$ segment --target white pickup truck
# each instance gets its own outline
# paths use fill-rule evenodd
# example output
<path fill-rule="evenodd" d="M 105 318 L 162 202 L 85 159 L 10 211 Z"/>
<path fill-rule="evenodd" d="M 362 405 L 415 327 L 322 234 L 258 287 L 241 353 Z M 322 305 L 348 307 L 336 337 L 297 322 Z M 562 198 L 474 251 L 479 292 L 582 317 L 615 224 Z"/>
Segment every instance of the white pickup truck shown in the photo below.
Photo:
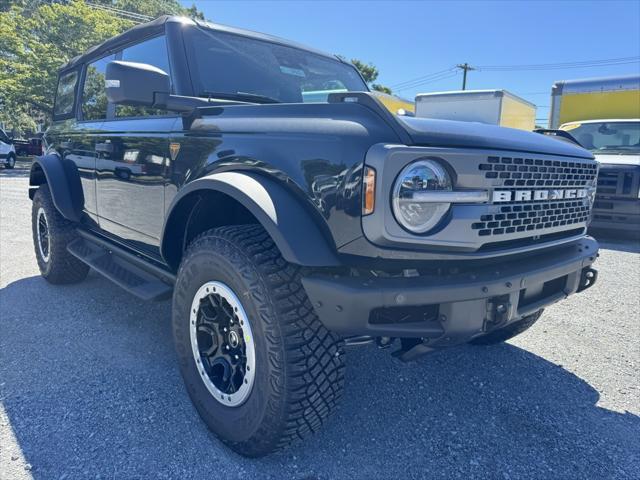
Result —
<path fill-rule="evenodd" d="M 16 155 L 15 148 L 12 141 L 4 131 L 5 130 L 0 129 L 0 164 L 4 164 L 5 168 L 11 169 L 14 168 L 16 160 Z"/>
<path fill-rule="evenodd" d="M 640 233 L 640 119 L 606 119 L 565 123 L 559 129 L 567 131 L 585 148 L 593 153 L 600 165 L 591 228 L 633 232 Z"/>

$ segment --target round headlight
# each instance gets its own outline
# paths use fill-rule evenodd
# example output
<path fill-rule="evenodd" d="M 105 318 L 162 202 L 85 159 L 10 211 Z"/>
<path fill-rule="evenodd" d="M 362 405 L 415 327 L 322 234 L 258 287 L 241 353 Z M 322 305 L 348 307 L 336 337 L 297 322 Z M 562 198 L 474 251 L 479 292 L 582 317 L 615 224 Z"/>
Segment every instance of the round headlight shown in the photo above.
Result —
<path fill-rule="evenodd" d="M 451 179 L 445 169 L 436 160 L 419 160 L 408 165 L 400 172 L 394 184 L 392 202 L 394 214 L 398 223 L 408 230 L 414 233 L 424 233 L 436 226 L 449 209 L 451 203 L 443 203 L 435 202 L 429 194 L 439 191 L 452 191 Z"/>

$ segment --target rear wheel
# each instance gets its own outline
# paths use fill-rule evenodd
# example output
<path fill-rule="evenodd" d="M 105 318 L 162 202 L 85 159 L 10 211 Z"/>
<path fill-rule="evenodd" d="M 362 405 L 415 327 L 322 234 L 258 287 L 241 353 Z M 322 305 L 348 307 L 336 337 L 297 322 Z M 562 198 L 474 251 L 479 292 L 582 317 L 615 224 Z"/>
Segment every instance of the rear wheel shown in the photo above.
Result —
<path fill-rule="evenodd" d="M 470 343 L 474 345 L 492 345 L 504 342 L 516 336 L 530 328 L 541 316 L 544 310 L 542 309 L 537 312 L 521 319 L 503 328 L 491 332 L 483 336 L 473 339 Z"/>
<path fill-rule="evenodd" d="M 8 169 L 13 169 L 15 166 L 16 158 L 15 154 L 11 153 L 10 152 L 5 162 L 5 167 Z"/>
<path fill-rule="evenodd" d="M 240 454 L 255 457 L 273 452 L 319 429 L 340 398 L 343 387 L 344 366 L 340 339 L 325 328 L 314 313 L 300 280 L 300 268 L 285 261 L 266 232 L 260 226 L 245 225 L 216 228 L 203 233 L 191 243 L 181 264 L 174 292 L 172 318 L 175 343 L 181 370 L 189 394 L 203 420 L 227 445 Z"/>
<path fill-rule="evenodd" d="M 67 284 L 76 283 L 84 280 L 90 268 L 67 251 L 67 245 L 78 237 L 73 223 L 65 219 L 58 211 L 53 203 L 48 185 L 45 184 L 39 187 L 34 197 L 32 207 L 32 232 L 36 257 L 41 274 L 47 281 L 53 284 Z"/>

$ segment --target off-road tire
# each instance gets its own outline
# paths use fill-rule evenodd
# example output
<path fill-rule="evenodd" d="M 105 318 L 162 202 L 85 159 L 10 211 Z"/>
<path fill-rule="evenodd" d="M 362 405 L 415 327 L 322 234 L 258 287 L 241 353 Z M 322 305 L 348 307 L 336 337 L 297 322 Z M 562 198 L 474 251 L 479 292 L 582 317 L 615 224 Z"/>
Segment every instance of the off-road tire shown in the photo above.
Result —
<path fill-rule="evenodd" d="M 543 308 L 537 312 L 526 317 L 503 328 L 491 332 L 483 336 L 473 339 L 470 343 L 474 345 L 478 345 L 482 346 L 491 345 L 502 343 L 522 333 L 531 327 L 539 319 L 543 312 Z"/>
<path fill-rule="evenodd" d="M 44 184 L 39 187 L 34 196 L 32 204 L 32 232 L 36 259 L 42 276 L 49 282 L 53 284 L 70 284 L 77 283 L 85 279 L 90 268 L 67 251 L 67 245 L 78 237 L 74 223 L 67 220 L 60 214 L 53 202 L 48 185 Z M 44 211 L 49 233 L 49 251 L 48 260 L 43 257 L 38 244 L 38 213 L 41 207 Z"/>
<path fill-rule="evenodd" d="M 12 153 L 9 153 L 5 161 L 5 168 L 9 169 L 13 169 L 15 166 L 16 159 L 16 155 Z"/>
<path fill-rule="evenodd" d="M 315 314 L 301 282 L 301 268 L 285 261 L 269 236 L 262 227 L 255 225 L 242 225 L 216 228 L 199 235 L 189 246 L 179 268 L 173 298 L 172 319 L 174 339 L 180 367 L 188 392 L 199 414 L 211 430 L 228 446 L 241 455 L 252 457 L 263 456 L 278 450 L 318 430 L 336 406 L 341 396 L 344 382 L 344 363 L 341 339 L 326 329 Z M 190 340 L 190 314 L 193 298 L 200 287 L 210 281 L 222 282 L 233 290 L 244 308 L 251 324 L 255 347 L 255 374 L 253 386 L 246 400 L 239 406 L 229 407 L 214 398 L 199 375 Z"/>

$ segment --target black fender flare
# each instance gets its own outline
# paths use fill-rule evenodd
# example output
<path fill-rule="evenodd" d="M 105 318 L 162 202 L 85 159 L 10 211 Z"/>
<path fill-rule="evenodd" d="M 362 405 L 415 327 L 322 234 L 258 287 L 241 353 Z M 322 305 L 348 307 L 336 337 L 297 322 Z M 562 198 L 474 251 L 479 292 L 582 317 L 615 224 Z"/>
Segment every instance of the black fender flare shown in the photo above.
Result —
<path fill-rule="evenodd" d="M 228 171 L 204 176 L 185 185 L 171 203 L 162 232 L 160 249 L 163 257 L 167 262 L 167 232 L 175 221 L 177 207 L 186 196 L 200 190 L 211 190 L 227 195 L 242 204 L 258 221 L 271 237 L 286 261 L 303 266 L 314 267 L 340 265 L 333 242 L 327 238 L 328 234 L 316 222 L 321 220 L 308 208 L 280 183 L 266 176 L 250 172 Z"/>
<path fill-rule="evenodd" d="M 29 196 L 32 200 L 39 185 L 46 183 L 49 187 L 54 205 L 64 218 L 74 222 L 80 221 L 84 203 L 84 198 L 78 172 L 74 163 L 69 160 L 62 160 L 58 154 L 51 154 L 34 158 L 30 171 L 29 186 Z"/>

